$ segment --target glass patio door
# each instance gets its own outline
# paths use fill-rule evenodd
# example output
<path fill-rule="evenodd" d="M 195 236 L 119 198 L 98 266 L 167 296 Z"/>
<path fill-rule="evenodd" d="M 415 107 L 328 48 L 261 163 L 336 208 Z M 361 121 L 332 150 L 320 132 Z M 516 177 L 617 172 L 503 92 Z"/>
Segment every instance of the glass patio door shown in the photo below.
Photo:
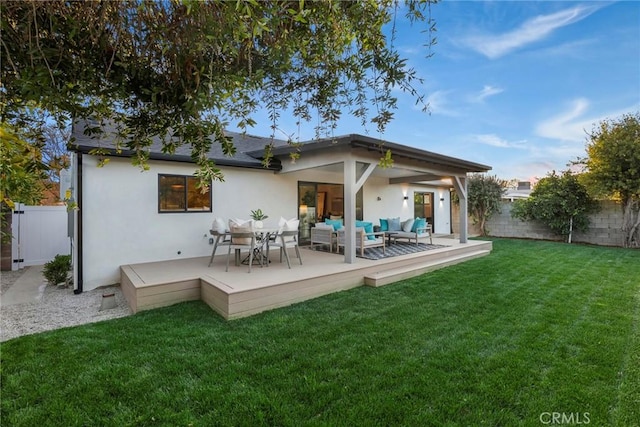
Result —
<path fill-rule="evenodd" d="M 299 182 L 298 185 L 298 217 L 300 221 L 299 230 L 300 234 L 299 235 L 300 242 L 308 242 L 310 238 L 310 226 L 316 222 L 317 189 L 317 183 Z"/>
<path fill-rule="evenodd" d="M 300 181 L 298 184 L 298 217 L 300 221 L 300 242 L 305 243 L 309 241 L 310 237 L 310 229 L 313 224 L 333 217 L 344 218 L 344 184 L 337 184 L 310 182 L 304 182 Z M 356 219 L 363 219 L 363 193 L 362 189 L 356 194 Z"/>
<path fill-rule="evenodd" d="M 433 208 L 434 192 L 414 192 L 414 216 L 419 217 L 426 218 L 428 223 L 434 225 L 434 212 Z"/>

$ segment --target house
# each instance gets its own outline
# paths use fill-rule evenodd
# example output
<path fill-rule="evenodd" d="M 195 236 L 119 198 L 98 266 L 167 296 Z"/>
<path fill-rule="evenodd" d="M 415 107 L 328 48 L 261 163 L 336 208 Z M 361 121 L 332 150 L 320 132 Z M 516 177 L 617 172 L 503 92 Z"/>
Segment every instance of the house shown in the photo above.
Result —
<path fill-rule="evenodd" d="M 502 194 L 502 199 L 508 201 L 513 202 L 514 200 L 525 199 L 529 197 L 532 191 L 531 184 L 529 181 L 518 181 L 516 188 L 509 188 Z"/>
<path fill-rule="evenodd" d="M 274 161 L 266 169 L 261 162 L 265 147 L 273 139 L 229 132 L 237 151 L 234 157 L 226 157 L 217 143 L 212 147 L 210 155 L 224 174 L 224 182 L 212 182 L 209 193 L 201 194 L 195 187 L 195 166 L 191 160 L 189 147 L 179 147 L 174 154 L 163 154 L 159 140 L 151 146 L 147 172 L 131 165 L 128 151 L 117 152 L 108 131 L 99 138 L 84 136 L 84 124 L 75 124 L 73 131 L 73 192 L 78 208 L 75 222 L 74 263 L 77 292 L 119 282 L 119 266 L 127 264 L 208 256 L 212 250 L 208 230 L 214 218 L 249 218 L 251 210 L 262 209 L 276 223 L 280 217 L 300 219 L 300 235 L 302 243 L 308 238 L 311 225 L 331 215 L 343 216 L 348 233 L 357 218 L 378 223 L 379 218 L 424 216 L 431 223 L 435 234 L 450 234 L 451 224 L 450 189 L 455 188 L 461 198 L 461 242 L 466 242 L 466 173 L 490 171 L 489 166 L 389 142 L 383 142 L 384 150 L 391 150 L 394 162 L 392 168 L 381 168 L 378 164 L 381 154 L 381 140 L 354 134 L 334 138 L 306 141 L 296 148 L 280 140 L 273 141 Z M 355 261 L 355 235 L 346 244 L 344 259 L 348 264 Z M 301 157 L 293 163 L 288 155 L 296 149 Z M 101 156 L 110 160 L 104 167 L 98 167 Z M 95 154 L 95 148 L 101 148 L 101 155 Z"/>

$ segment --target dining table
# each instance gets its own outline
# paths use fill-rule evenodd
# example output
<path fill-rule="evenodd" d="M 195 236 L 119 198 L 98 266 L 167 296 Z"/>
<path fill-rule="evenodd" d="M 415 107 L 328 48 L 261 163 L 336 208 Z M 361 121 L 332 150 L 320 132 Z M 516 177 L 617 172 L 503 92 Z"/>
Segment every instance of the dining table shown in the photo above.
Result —
<path fill-rule="evenodd" d="M 256 261 L 260 264 L 268 267 L 270 262 L 268 257 L 269 253 L 269 243 L 273 237 L 274 239 L 280 231 L 280 227 L 263 227 L 261 228 L 255 228 L 252 230 L 256 236 L 256 245 L 254 249 L 253 258 L 254 266 Z M 250 257 L 248 254 L 242 261 L 241 264 L 248 265 Z"/>

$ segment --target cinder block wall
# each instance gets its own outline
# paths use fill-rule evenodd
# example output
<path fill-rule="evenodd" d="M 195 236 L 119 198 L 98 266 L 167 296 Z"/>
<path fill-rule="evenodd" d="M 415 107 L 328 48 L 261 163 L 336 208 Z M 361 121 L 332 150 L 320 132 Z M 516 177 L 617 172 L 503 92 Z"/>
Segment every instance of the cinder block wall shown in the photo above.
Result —
<path fill-rule="evenodd" d="M 593 244 L 605 246 L 622 246 L 623 240 L 623 234 L 621 230 L 623 212 L 620 204 L 612 201 L 601 201 L 600 210 L 590 216 L 590 228 L 585 232 L 574 232 L 572 242 Z M 499 237 L 525 238 L 562 241 L 562 238 L 551 233 L 544 224 L 536 222 L 524 222 L 511 217 L 512 202 L 504 201 L 500 214 L 495 214 L 488 222 L 487 226 L 490 236 Z M 454 221 L 454 233 L 459 231 L 458 208 L 454 205 L 453 217 Z M 469 234 L 479 234 L 478 226 L 472 226 L 472 222 L 469 218 Z"/>

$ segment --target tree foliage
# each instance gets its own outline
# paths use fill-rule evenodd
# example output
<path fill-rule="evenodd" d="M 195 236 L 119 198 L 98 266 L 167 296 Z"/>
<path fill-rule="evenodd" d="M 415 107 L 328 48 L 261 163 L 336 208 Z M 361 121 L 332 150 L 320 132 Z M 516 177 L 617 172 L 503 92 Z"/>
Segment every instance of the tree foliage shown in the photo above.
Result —
<path fill-rule="evenodd" d="M 31 119 L 24 109 L 34 103 L 63 124 L 72 119 L 91 118 L 114 123 L 118 130 L 117 147 L 135 152 L 134 163 L 145 167 L 152 138 L 162 138 L 165 152 L 172 153 L 181 144 L 189 144 L 203 183 L 222 176 L 207 154 L 213 142 L 221 144 L 225 154 L 232 155 L 235 149 L 222 131 L 231 123 L 245 130 L 255 124 L 254 115 L 260 109 L 268 110 L 274 137 L 282 110 L 291 109 L 299 122 L 318 116 L 317 135 L 331 135 L 343 110 L 383 131 L 392 118 L 397 100 L 393 93 L 400 88 L 422 101 L 414 86 L 419 79 L 386 36 L 382 28 L 393 23 L 400 10 L 412 21 L 425 22 L 428 38 L 435 30 L 428 14 L 431 0 L 407 0 L 404 5 L 395 0 L 325 1 L 211 1 L 189 0 L 153 1 L 93 1 L 89 2 L 24 0 L 1 3 L 2 59 L 2 84 L 0 108 L 3 121 L 25 125 Z M 265 147 L 265 165 L 270 161 L 270 149 Z M 86 132 L 99 132 L 98 125 Z M 436 42 L 429 37 L 427 45 Z"/>
<path fill-rule="evenodd" d="M 601 121 L 590 134 L 586 149 L 588 157 L 580 161 L 587 169 L 585 182 L 595 194 L 620 200 L 623 208 L 623 231 L 625 236 L 624 247 L 640 247 L 640 112 L 633 114 L 627 114 L 616 120 Z"/>
<path fill-rule="evenodd" d="M 574 230 L 584 231 L 588 229 L 589 223 L 588 214 L 594 212 L 597 208 L 596 202 L 589 194 L 585 186 L 579 182 L 578 176 L 568 171 L 558 174 L 554 170 L 538 182 L 528 198 L 514 201 L 511 213 L 512 217 L 518 218 L 524 221 L 537 220 L 549 227 L 553 233 L 565 237 L 570 244 Z"/>
<path fill-rule="evenodd" d="M 0 123 L 0 213 L 2 224 L 2 240 L 5 240 L 11 236 L 5 232 L 5 212 L 14 208 L 16 203 L 33 204 L 38 204 L 43 195 L 43 180 L 46 179 L 48 167 L 42 161 L 42 156 L 39 149 L 25 140 L 19 133 L 5 123 Z"/>
<path fill-rule="evenodd" d="M 494 176 L 482 174 L 473 174 L 467 180 L 467 204 L 469 214 L 475 224 L 479 224 L 481 233 L 484 237 L 489 233 L 486 224 L 493 214 L 500 212 L 502 196 L 505 190 L 506 182 Z"/>
<path fill-rule="evenodd" d="M 1 154 L 0 171 L 0 196 L 3 206 L 13 208 L 16 203 L 37 204 L 42 196 L 42 180 L 46 179 L 47 167 L 42 161 L 42 156 L 39 148 L 32 145 L 11 128 L 3 123 L 0 127 Z"/>

